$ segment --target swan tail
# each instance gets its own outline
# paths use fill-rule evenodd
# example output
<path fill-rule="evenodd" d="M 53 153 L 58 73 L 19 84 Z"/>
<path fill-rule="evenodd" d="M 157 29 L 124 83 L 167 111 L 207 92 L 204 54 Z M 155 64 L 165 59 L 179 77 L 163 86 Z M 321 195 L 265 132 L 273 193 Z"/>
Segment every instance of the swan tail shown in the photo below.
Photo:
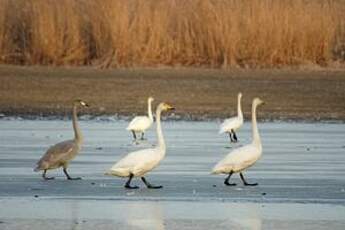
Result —
<path fill-rule="evenodd" d="M 130 122 L 126 128 L 126 130 L 128 130 L 129 131 L 133 129 L 133 126 L 132 121 L 131 124 Z"/>
<path fill-rule="evenodd" d="M 109 170 L 110 171 L 106 171 L 104 174 L 104 175 L 109 176 L 119 176 L 115 171 Z"/>
<path fill-rule="evenodd" d="M 33 171 L 36 172 L 40 171 L 40 169 L 41 168 L 37 167 L 36 168 L 35 167 Z"/>
<path fill-rule="evenodd" d="M 231 168 L 222 166 L 223 165 L 217 165 L 212 169 L 211 174 L 219 174 L 226 173 L 232 170 Z"/>
<path fill-rule="evenodd" d="M 227 127 L 223 126 L 225 125 L 223 123 L 220 127 L 220 128 L 218 133 L 221 134 L 222 134 L 227 132 Z"/>
<path fill-rule="evenodd" d="M 33 170 L 35 172 L 37 172 L 43 169 L 41 167 L 40 165 L 37 165 Z"/>
<path fill-rule="evenodd" d="M 210 174 L 216 175 L 214 174 L 220 174 L 220 172 L 216 170 L 212 170 Z"/>
<path fill-rule="evenodd" d="M 221 172 L 221 170 L 219 169 L 220 168 L 214 167 L 211 172 L 211 174 L 220 174 Z"/>
<path fill-rule="evenodd" d="M 121 170 L 111 170 L 113 169 L 110 170 L 105 172 L 104 175 L 112 176 L 125 177 L 129 176 L 129 173 L 127 171 Z"/>
<path fill-rule="evenodd" d="M 40 160 L 36 163 L 36 167 L 32 170 L 35 172 L 36 172 L 49 168 L 49 164 L 47 164 L 47 162 L 41 159 L 42 160 Z"/>

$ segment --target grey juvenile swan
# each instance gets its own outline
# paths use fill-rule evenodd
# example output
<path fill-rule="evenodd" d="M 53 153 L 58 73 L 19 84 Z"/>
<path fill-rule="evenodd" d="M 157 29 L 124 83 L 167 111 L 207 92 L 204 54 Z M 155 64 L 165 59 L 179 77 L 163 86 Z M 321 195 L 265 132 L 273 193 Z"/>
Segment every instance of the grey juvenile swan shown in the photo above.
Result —
<path fill-rule="evenodd" d="M 55 178 L 53 177 L 47 177 L 46 174 L 47 170 L 55 169 L 63 166 L 63 171 L 66 176 L 68 180 L 76 180 L 81 179 L 80 177 L 76 178 L 73 178 L 68 174 L 67 169 L 70 161 L 76 157 L 80 150 L 83 141 L 83 137 L 80 130 L 77 120 L 77 107 L 80 105 L 88 108 L 88 104 L 81 100 L 76 100 L 73 104 L 73 126 L 75 137 L 71 140 L 67 140 L 56 144 L 50 147 L 37 163 L 37 167 L 33 170 L 37 172 L 38 171 L 43 170 L 42 177 L 46 180 L 50 180 Z"/>

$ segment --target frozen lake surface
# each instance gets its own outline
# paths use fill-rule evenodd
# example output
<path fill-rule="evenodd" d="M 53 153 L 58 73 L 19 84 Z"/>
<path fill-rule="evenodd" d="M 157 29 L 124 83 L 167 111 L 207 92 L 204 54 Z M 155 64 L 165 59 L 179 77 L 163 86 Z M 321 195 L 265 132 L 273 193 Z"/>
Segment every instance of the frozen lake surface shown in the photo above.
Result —
<path fill-rule="evenodd" d="M 227 187 L 223 185 L 225 175 L 210 175 L 211 168 L 233 148 L 251 142 L 251 127 L 249 122 L 237 133 L 240 142 L 231 147 L 227 136 L 218 134 L 218 122 L 203 122 L 177 121 L 163 122 L 163 130 L 167 144 L 167 155 L 158 168 L 148 174 L 147 178 L 151 183 L 165 186 L 160 190 L 148 190 L 139 179 L 134 179 L 133 184 L 142 187 L 138 190 L 127 190 L 122 187 L 127 180 L 103 175 L 118 159 L 129 151 L 149 147 L 155 144 L 155 129 L 151 128 L 146 135 L 148 140 L 137 145 L 133 144 L 131 134 L 125 130 L 127 121 L 81 121 L 80 125 L 85 138 L 83 150 L 70 165 L 69 171 L 72 176 L 80 176 L 84 180 L 67 182 L 61 169 L 49 171 L 48 175 L 57 177 L 52 181 L 43 181 L 40 173 L 33 172 L 34 165 L 49 146 L 73 137 L 71 121 L 53 120 L 0 120 L 0 208 L 0 229 L 100 229 L 276 229 L 345 229 L 345 124 L 268 122 L 259 124 L 263 147 L 263 155 L 259 162 L 245 172 L 248 182 L 259 182 L 258 187 L 243 187 L 237 174 L 231 179 L 239 185 L 235 187 Z"/>

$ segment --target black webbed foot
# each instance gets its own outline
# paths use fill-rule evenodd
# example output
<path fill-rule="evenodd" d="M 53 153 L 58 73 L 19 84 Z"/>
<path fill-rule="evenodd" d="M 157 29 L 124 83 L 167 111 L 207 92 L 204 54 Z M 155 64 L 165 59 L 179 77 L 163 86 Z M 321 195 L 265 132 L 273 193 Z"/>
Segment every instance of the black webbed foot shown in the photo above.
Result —
<path fill-rule="evenodd" d="M 44 170 L 44 171 L 42 175 L 43 179 L 46 180 L 53 180 L 56 178 L 54 177 L 48 177 L 46 176 L 47 170 Z"/>
<path fill-rule="evenodd" d="M 124 187 L 127 189 L 139 189 L 139 186 L 132 186 L 128 184 L 127 183 Z"/>
<path fill-rule="evenodd" d="M 82 178 L 81 177 L 77 177 L 73 178 L 71 177 L 66 178 L 69 180 L 81 180 Z"/>
<path fill-rule="evenodd" d="M 229 183 L 230 177 L 232 176 L 233 172 L 234 171 L 230 171 L 229 175 L 228 176 L 224 181 L 224 184 L 228 186 L 235 186 L 238 184 L 234 183 Z"/>
<path fill-rule="evenodd" d="M 67 169 L 68 168 L 63 168 L 63 171 L 66 176 L 68 180 L 80 180 L 83 178 L 79 177 L 73 178 L 68 174 Z"/>
<path fill-rule="evenodd" d="M 224 184 L 227 186 L 236 186 L 238 184 L 234 183 L 230 183 L 226 181 L 224 181 Z"/>
<path fill-rule="evenodd" d="M 147 187 L 147 188 L 152 189 L 160 189 L 164 187 L 162 186 L 156 186 L 151 184 L 143 177 L 141 177 L 142 180 Z"/>
<path fill-rule="evenodd" d="M 234 130 L 231 130 L 231 131 L 233 135 L 232 134 L 233 138 L 233 142 L 236 142 L 234 143 L 238 142 L 238 139 L 236 134 Z"/>
<path fill-rule="evenodd" d="M 245 179 L 242 173 L 240 173 L 240 177 L 243 182 L 244 185 L 247 186 L 256 186 L 259 184 L 257 183 L 248 183 Z"/>
<path fill-rule="evenodd" d="M 233 143 L 234 141 L 233 136 L 232 138 L 232 134 L 233 133 L 229 132 L 230 143 Z"/>
<path fill-rule="evenodd" d="M 124 187 L 128 189 L 139 189 L 139 186 L 132 186 L 130 185 L 131 181 L 134 176 L 132 173 L 130 173 L 129 178 Z"/>
<path fill-rule="evenodd" d="M 245 186 L 257 186 L 259 184 L 257 183 L 244 183 Z"/>
<path fill-rule="evenodd" d="M 54 180 L 56 178 L 54 177 L 43 177 L 44 180 Z"/>

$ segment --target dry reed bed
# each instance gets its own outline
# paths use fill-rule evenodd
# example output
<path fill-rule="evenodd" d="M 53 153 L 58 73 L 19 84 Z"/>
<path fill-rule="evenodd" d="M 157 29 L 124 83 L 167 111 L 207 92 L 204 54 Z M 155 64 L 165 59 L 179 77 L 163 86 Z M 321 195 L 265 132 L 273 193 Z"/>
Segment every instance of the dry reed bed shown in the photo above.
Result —
<path fill-rule="evenodd" d="M 0 63 L 23 64 L 84 65 L 95 65 L 105 67 L 151 66 L 163 65 L 176 66 L 239 67 L 274 67 L 305 64 L 327 65 L 336 61 L 343 61 L 345 57 L 345 1 L 339 0 L 170 0 L 58 0 L 0 0 Z"/>

